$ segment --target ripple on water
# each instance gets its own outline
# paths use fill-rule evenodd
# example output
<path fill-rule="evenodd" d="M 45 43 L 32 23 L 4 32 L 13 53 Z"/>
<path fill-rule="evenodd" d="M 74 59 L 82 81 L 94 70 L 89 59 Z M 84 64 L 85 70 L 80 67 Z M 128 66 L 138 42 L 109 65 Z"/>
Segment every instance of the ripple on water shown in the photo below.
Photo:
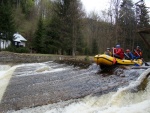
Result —
<path fill-rule="evenodd" d="M 71 95 L 73 98 L 88 95 L 90 94 L 99 92 L 101 90 L 105 91 L 112 88 L 120 86 L 121 87 L 127 85 L 132 81 L 135 81 L 139 75 L 143 70 L 140 70 L 138 73 L 137 70 L 123 70 L 124 74 L 125 72 L 125 77 L 121 77 L 116 75 L 102 76 L 96 73 L 97 69 L 95 69 L 96 65 L 91 66 L 87 69 L 83 69 L 75 68 L 72 66 L 68 66 L 64 64 L 60 65 L 56 63 L 50 62 L 48 63 L 28 65 L 27 65 L 20 67 L 15 71 L 13 75 L 14 75 L 13 80 L 11 80 L 11 82 L 16 88 L 14 89 L 19 89 L 19 87 L 14 84 L 19 82 L 20 86 L 20 88 L 26 90 L 25 93 L 21 93 L 26 97 L 33 95 L 41 95 L 41 102 L 44 97 L 49 97 L 46 99 L 52 98 L 52 94 L 50 98 L 49 96 L 51 93 L 55 94 L 57 100 L 57 98 L 63 99 L 64 96 L 66 98 L 68 95 L 70 99 Z M 53 104 L 45 105 L 38 107 L 28 109 L 24 109 L 19 111 L 11 111 L 11 113 L 28 113 L 46 113 L 71 113 L 69 112 L 76 113 L 97 113 L 101 112 L 106 113 L 112 113 L 112 112 L 116 113 L 113 109 L 117 111 L 121 111 L 127 107 L 129 106 L 125 103 L 122 102 L 129 97 L 125 94 L 121 95 L 120 99 L 115 103 L 115 102 L 111 104 L 112 110 L 108 105 L 109 101 L 114 97 L 111 96 L 115 94 L 118 92 L 112 92 L 108 91 L 107 94 L 96 96 L 91 95 L 87 97 L 78 100 L 74 99 L 73 101 L 69 100 L 70 101 L 64 101 L 57 103 Z M 10 86 L 8 91 L 15 92 L 15 90 Z M 119 107 L 121 104 L 120 108 L 113 105 L 115 105 L 120 102 Z M 27 76 L 24 76 L 26 72 L 28 72 Z M 130 106 L 135 106 L 133 102 Z M 24 88 L 25 84 L 26 85 L 30 86 Z M 19 90 L 15 93 L 20 94 Z M 35 71 L 39 69 L 43 70 L 41 71 Z M 126 99 L 122 99 L 125 95 Z M 62 98 L 56 96 L 62 96 Z M 22 76 L 18 78 L 17 77 L 17 76 Z M 35 97 L 35 99 L 37 99 L 38 100 L 39 99 Z M 32 103 L 32 98 L 30 100 Z M 32 76 L 32 75 L 36 75 L 37 76 Z M 132 99 L 131 97 L 131 101 L 133 101 Z M 11 94 L 10 92 L 7 93 Z M 140 94 L 135 93 L 138 95 Z M 43 93 L 43 95 L 46 94 L 42 97 Z M 32 92 L 27 92 L 30 91 Z M 143 101 L 142 99 L 141 102 Z"/>

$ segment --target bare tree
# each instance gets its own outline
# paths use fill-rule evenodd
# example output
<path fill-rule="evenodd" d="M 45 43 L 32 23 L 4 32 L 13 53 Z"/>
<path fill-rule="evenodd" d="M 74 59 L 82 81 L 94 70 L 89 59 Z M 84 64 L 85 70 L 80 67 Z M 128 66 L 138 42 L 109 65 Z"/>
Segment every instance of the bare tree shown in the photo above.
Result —
<path fill-rule="evenodd" d="M 119 24 L 118 26 L 119 12 L 120 8 L 121 0 L 110 0 L 110 11 L 112 11 L 111 14 L 112 17 L 114 17 L 115 31 L 115 42 L 117 45 L 118 41 L 119 35 L 118 37 Z"/>

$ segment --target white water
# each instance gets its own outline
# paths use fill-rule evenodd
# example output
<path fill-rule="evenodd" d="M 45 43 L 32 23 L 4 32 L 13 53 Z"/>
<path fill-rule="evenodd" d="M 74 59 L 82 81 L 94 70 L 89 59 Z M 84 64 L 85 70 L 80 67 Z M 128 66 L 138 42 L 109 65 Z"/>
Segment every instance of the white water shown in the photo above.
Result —
<path fill-rule="evenodd" d="M 4 75 L 7 71 L 7 70 L 11 68 L 9 65 L 1 65 L 0 68 L 0 79 L 4 77 Z"/>
<path fill-rule="evenodd" d="M 124 88 L 122 88 L 117 90 L 119 91 L 103 95 L 99 97 L 88 96 L 82 99 L 75 100 L 71 100 L 57 103 L 53 104 L 45 105 L 38 107 L 32 108 L 28 108 L 30 109 L 25 108 L 21 110 L 17 111 L 11 111 L 8 113 L 150 113 L 150 83 L 149 81 L 148 84 L 145 90 L 144 91 L 140 91 L 135 93 L 131 93 L 130 90 L 140 84 L 141 82 L 145 77 L 145 76 L 143 73 L 136 81 L 132 83 L 128 86 Z M 53 72 L 49 66 L 48 68 L 45 64 L 41 64 L 41 67 L 36 69 L 35 72 L 45 72 L 45 71 L 49 72 Z M 8 74 L 5 73 L 6 71 L 8 69 L 14 71 L 15 68 L 6 68 L 6 70 L 3 71 L 2 69 L 0 72 L 0 77 L 2 76 L 1 81 L 7 78 Z M 56 71 L 59 71 L 64 69 L 60 69 L 58 70 L 54 70 Z M 11 76 L 9 74 L 9 80 Z M 150 77 L 147 79 L 150 81 Z M 36 65 L 34 64 L 29 64 L 32 65 Z M 25 65 L 21 65 L 19 66 L 23 66 Z M 150 69 L 148 70 L 149 72 L 150 70 Z M 3 74 L 4 73 L 4 75 L 1 74 Z"/>
<path fill-rule="evenodd" d="M 150 113 L 150 81 L 148 84 L 145 90 L 146 91 L 140 91 L 136 93 L 131 93 L 130 90 L 131 89 L 136 86 L 145 78 L 144 75 L 141 75 L 136 82 L 131 83 L 130 85 L 124 88 L 119 89 L 116 93 L 111 93 L 103 95 L 104 96 L 96 97 L 88 96 L 82 99 L 68 105 L 64 107 L 59 107 L 60 103 L 53 106 L 55 107 L 51 109 L 51 105 L 44 106 L 31 109 L 22 110 L 15 113 L 26 113 L 24 112 L 33 113 L 41 113 L 39 112 L 48 113 Z M 150 80 L 150 76 L 148 79 Z M 149 71 L 150 73 L 150 68 Z"/>
<path fill-rule="evenodd" d="M 136 93 L 131 93 L 130 90 L 131 89 L 139 84 L 145 77 L 144 75 L 141 75 L 136 82 L 131 83 L 130 85 L 124 88 L 119 89 L 116 93 L 111 93 L 103 95 L 104 96 L 96 97 L 88 96 L 82 99 L 68 105 L 64 107 L 59 107 L 61 103 L 54 105 L 54 108 L 51 109 L 51 105 L 44 106 L 31 109 L 22 110 L 15 113 L 23 113 L 27 112 L 32 113 L 36 112 L 37 113 L 43 112 L 44 113 L 150 113 L 150 82 L 148 84 L 145 90 L 146 91 L 140 91 Z M 150 80 L 150 78 L 148 79 Z M 63 101 L 62 103 L 64 103 Z M 149 70 L 150 72 L 150 69 Z"/>
<path fill-rule="evenodd" d="M 8 65 L 0 65 L 0 102 L 5 92 L 11 78 L 11 76 L 13 72 L 16 68 L 16 66 L 12 67 Z"/>
<path fill-rule="evenodd" d="M 96 97 L 88 96 L 82 99 L 78 100 L 75 101 L 77 102 L 74 102 L 68 105 L 64 106 L 65 103 L 69 103 L 68 101 L 55 104 L 47 105 L 39 107 L 27 109 L 24 109 L 19 111 L 15 111 L 12 113 L 150 113 L 150 83 L 149 83 L 145 91 L 141 91 L 137 93 L 132 93 L 127 91 L 134 85 L 129 85 L 128 87 L 120 89 L 115 93 L 111 93 L 103 95 L 99 97 Z M 138 82 L 134 82 L 135 85 Z M 150 81 L 150 78 L 149 79 Z"/>

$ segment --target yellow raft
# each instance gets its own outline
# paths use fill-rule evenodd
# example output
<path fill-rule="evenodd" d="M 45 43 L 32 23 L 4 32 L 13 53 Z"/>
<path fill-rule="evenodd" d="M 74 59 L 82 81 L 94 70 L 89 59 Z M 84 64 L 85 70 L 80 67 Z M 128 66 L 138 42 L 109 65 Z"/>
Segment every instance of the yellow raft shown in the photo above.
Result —
<path fill-rule="evenodd" d="M 120 59 L 104 54 L 100 54 L 102 55 L 95 55 L 94 60 L 95 63 L 97 63 L 97 65 L 104 66 L 112 66 L 117 64 L 120 65 L 136 65 L 141 66 L 143 63 L 141 59 L 135 60 L 131 61 L 133 60 L 129 60 L 123 59 L 124 60 Z"/>

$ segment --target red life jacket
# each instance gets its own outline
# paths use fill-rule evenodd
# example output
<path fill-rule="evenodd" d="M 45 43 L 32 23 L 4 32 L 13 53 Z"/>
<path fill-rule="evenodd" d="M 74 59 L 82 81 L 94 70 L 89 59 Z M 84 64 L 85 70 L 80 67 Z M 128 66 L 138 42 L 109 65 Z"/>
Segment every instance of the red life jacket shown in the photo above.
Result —
<path fill-rule="evenodd" d="M 116 50 L 116 54 L 120 56 L 121 59 L 125 58 L 124 57 L 124 52 L 122 48 L 117 48 Z"/>
<path fill-rule="evenodd" d="M 138 56 L 142 57 L 142 51 L 140 49 L 136 49 L 134 52 L 135 57 L 136 56 Z"/>

